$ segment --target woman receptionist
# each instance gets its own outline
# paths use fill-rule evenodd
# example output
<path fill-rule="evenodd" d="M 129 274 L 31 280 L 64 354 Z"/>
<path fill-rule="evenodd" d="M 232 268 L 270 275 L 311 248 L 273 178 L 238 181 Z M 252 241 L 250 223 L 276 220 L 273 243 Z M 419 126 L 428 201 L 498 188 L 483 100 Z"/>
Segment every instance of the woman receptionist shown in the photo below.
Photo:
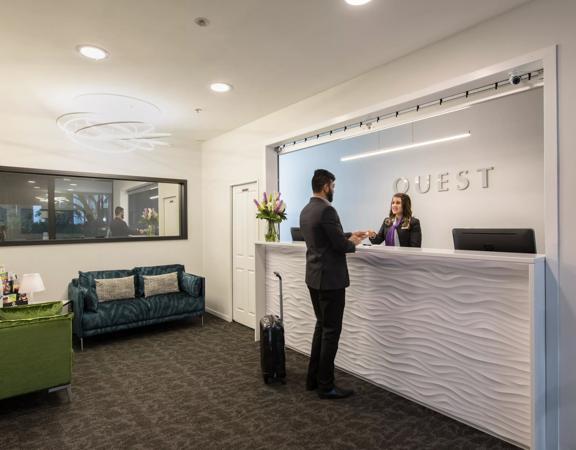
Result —
<path fill-rule="evenodd" d="M 386 246 L 417 247 L 421 247 L 422 234 L 421 233 L 420 221 L 416 218 L 412 216 L 411 199 L 407 194 L 401 193 L 396 193 L 392 199 L 389 215 L 384 221 L 378 233 L 372 230 L 368 230 L 368 236 L 372 244 L 380 244 L 384 241 Z"/>

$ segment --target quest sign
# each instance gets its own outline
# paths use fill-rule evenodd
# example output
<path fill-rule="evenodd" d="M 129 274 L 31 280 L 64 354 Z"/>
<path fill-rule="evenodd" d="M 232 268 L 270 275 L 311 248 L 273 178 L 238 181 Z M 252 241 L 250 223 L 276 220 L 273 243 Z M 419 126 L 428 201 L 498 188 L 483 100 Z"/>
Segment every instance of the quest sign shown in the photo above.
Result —
<path fill-rule="evenodd" d="M 438 174 L 435 180 L 436 187 L 438 192 L 446 192 L 452 189 L 463 191 L 468 189 L 471 184 L 471 174 L 469 170 L 461 170 L 451 177 L 450 172 L 445 172 Z M 432 184 L 432 175 L 428 174 L 424 178 L 419 175 L 415 177 L 414 182 L 416 192 L 423 194 L 430 192 Z M 411 187 L 410 182 L 407 177 L 399 177 L 394 180 L 393 185 L 393 192 L 408 193 Z M 479 179 L 482 188 L 489 188 L 489 173 L 494 170 L 494 167 L 487 167 L 477 169 Z"/>

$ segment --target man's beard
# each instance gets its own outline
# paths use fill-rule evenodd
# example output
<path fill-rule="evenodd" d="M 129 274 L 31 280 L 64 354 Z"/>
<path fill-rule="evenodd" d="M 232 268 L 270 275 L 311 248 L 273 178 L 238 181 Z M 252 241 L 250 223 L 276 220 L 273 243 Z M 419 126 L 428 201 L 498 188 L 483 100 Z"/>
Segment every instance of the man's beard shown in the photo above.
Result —
<path fill-rule="evenodd" d="M 331 189 L 326 195 L 327 200 L 331 203 L 332 203 L 333 199 L 334 192 Z"/>

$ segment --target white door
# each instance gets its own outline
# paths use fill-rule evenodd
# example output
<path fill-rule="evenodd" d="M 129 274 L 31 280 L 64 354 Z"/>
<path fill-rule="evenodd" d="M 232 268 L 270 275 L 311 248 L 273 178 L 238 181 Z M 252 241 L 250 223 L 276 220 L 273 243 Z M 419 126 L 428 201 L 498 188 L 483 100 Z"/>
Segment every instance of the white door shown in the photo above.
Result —
<path fill-rule="evenodd" d="M 178 236 L 180 231 L 179 216 L 179 207 L 178 203 L 177 196 L 171 196 L 163 199 L 163 214 L 164 222 L 163 227 L 165 236 Z"/>
<path fill-rule="evenodd" d="M 258 227 L 256 216 L 256 208 L 252 200 L 258 196 L 256 183 L 233 186 L 233 308 L 233 320 L 254 329 L 256 325 L 255 310 L 255 242 L 258 238 Z"/>

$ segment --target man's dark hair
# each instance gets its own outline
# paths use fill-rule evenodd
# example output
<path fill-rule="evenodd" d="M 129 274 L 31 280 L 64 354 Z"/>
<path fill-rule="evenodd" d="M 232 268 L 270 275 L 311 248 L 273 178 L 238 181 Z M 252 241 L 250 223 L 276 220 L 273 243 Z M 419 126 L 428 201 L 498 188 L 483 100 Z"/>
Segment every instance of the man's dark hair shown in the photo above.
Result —
<path fill-rule="evenodd" d="M 124 210 L 124 208 L 119 206 L 117 206 L 114 211 L 115 216 L 119 216 Z"/>
<path fill-rule="evenodd" d="M 323 187 L 327 184 L 329 184 L 335 180 L 335 176 L 330 172 L 324 169 L 317 169 L 314 173 L 312 180 L 312 189 L 314 193 L 318 193 L 322 191 Z"/>

